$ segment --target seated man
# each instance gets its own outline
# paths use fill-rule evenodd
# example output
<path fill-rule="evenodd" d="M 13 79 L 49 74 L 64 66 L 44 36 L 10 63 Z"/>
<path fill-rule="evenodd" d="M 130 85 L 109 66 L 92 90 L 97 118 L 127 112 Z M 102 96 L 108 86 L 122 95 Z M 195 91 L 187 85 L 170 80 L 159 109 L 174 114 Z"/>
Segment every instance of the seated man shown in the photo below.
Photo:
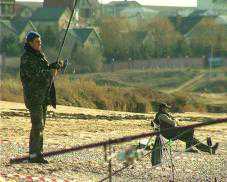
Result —
<path fill-rule="evenodd" d="M 160 127 L 160 131 L 162 135 L 163 136 L 168 139 L 175 140 L 179 139 L 180 140 L 185 142 L 186 144 L 186 151 L 189 152 L 198 152 L 198 151 L 191 148 L 194 146 L 199 150 L 205 152 L 207 152 L 214 155 L 218 147 L 218 143 L 217 143 L 213 146 L 211 146 L 211 139 L 207 137 L 207 141 L 208 145 L 202 143 L 197 139 L 194 136 L 194 129 L 187 129 L 175 130 L 167 132 L 164 132 L 162 133 L 163 130 L 170 128 L 176 127 L 176 122 L 174 118 L 167 112 L 170 107 L 165 103 L 161 103 L 159 106 L 159 110 L 155 117 L 154 122 L 154 124 Z"/>

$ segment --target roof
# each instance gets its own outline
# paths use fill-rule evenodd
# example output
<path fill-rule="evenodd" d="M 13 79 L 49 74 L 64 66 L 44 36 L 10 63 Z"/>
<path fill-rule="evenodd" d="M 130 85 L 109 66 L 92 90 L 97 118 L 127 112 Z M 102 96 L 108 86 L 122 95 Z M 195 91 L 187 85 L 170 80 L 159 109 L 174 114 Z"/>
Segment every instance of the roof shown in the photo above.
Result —
<path fill-rule="evenodd" d="M 15 33 L 19 35 L 24 29 L 28 24 L 35 30 L 36 29 L 30 20 L 23 19 L 21 20 L 16 19 L 11 21 L 7 20 L 0 20 L 0 23 L 5 26 L 11 30 Z"/>
<path fill-rule="evenodd" d="M 11 21 L 9 20 L 1 20 L 0 18 L 0 23 L 2 28 L 4 26 L 13 31 L 16 32 L 13 26 L 12 25 Z"/>
<path fill-rule="evenodd" d="M 159 11 L 159 16 L 164 17 L 175 17 L 179 15 L 182 16 L 186 17 L 193 13 L 195 10 L 195 8 L 191 8 L 179 7 L 151 7 L 149 8 L 157 11 Z"/>
<path fill-rule="evenodd" d="M 227 1 L 225 0 L 199 0 L 198 3 L 198 8 L 203 9 L 212 9 L 216 11 L 227 11 Z"/>
<path fill-rule="evenodd" d="M 77 28 L 73 29 L 69 29 L 69 33 L 72 33 L 74 35 L 83 43 L 87 40 L 89 36 L 94 30 L 93 28 Z"/>
<path fill-rule="evenodd" d="M 177 16 L 178 12 L 177 14 L 177 10 L 170 9 L 165 11 L 160 11 L 158 14 L 159 17 L 168 17 L 175 16 L 173 17 Z"/>
<path fill-rule="evenodd" d="M 142 5 L 140 4 L 136 1 L 129 1 L 125 0 L 123 1 L 112 1 L 106 5 L 108 5 L 118 7 L 123 7 L 132 6 L 136 6 L 137 7 Z"/>
<path fill-rule="evenodd" d="M 59 19 L 66 10 L 68 10 L 68 8 L 38 8 L 33 14 L 31 18 L 32 21 L 58 21 Z"/>
<path fill-rule="evenodd" d="M 216 22 L 224 25 L 227 25 L 227 15 L 221 15 L 216 18 Z"/>
<path fill-rule="evenodd" d="M 182 17 L 187 17 L 191 15 L 195 10 L 194 8 L 185 8 L 187 9 L 178 10 L 177 14 L 178 12 L 178 16 L 179 15 Z"/>
<path fill-rule="evenodd" d="M 12 25 L 16 31 L 18 33 L 22 31 L 23 31 L 23 30 L 26 26 L 28 24 L 28 20 L 14 20 L 13 22 L 12 20 Z"/>
<path fill-rule="evenodd" d="M 218 2 L 214 4 L 214 9 L 221 10 L 226 10 L 227 12 L 227 1 L 225 0 L 222 1 L 220 0 L 218 1 L 216 1 Z"/>
<path fill-rule="evenodd" d="M 97 0 L 81 0 L 83 1 L 79 1 L 77 5 L 77 9 L 83 8 L 85 6 L 87 8 L 92 9 L 97 8 L 99 4 Z M 70 7 L 71 9 L 73 8 L 71 7 Z M 56 0 L 58 1 L 60 0 Z"/>
<path fill-rule="evenodd" d="M 146 6 L 142 6 L 144 7 L 158 11 L 174 11 L 183 10 L 187 8 L 185 7 L 181 7 L 169 6 L 159 6 L 145 5 Z M 191 7 L 186 7 L 188 8 L 189 8 Z"/>
<path fill-rule="evenodd" d="M 42 6 L 42 2 L 33 2 L 25 1 L 27 2 L 21 1 L 16 1 L 15 4 L 16 7 L 20 6 L 25 7 L 27 7 L 33 10 L 38 9 L 36 8 L 41 8 Z"/>
<path fill-rule="evenodd" d="M 89 3 L 93 8 L 98 6 L 98 1 L 96 0 L 88 0 Z"/>
<path fill-rule="evenodd" d="M 121 11 L 121 14 L 126 14 L 130 16 L 130 15 L 134 15 L 138 13 L 145 14 L 150 14 L 154 15 L 155 13 L 155 15 L 159 13 L 157 12 L 159 11 L 143 7 L 138 7 L 134 8 L 128 7 L 124 9 Z"/>
<path fill-rule="evenodd" d="M 189 31 L 184 35 L 187 39 L 188 38 L 194 34 L 195 33 L 201 33 L 201 30 L 199 26 L 201 23 L 206 17 L 204 17 L 199 21 L 201 22 L 199 22 L 194 26 L 192 27 L 190 31 Z M 217 18 L 215 17 L 211 17 L 213 20 L 217 22 Z M 208 31 L 209 33 L 209 29 L 207 29 Z"/>
<path fill-rule="evenodd" d="M 204 16 L 201 15 L 207 10 L 196 10 L 194 11 L 190 14 L 187 16 L 182 16 L 181 14 L 177 14 L 177 16 L 170 16 L 169 18 L 178 31 L 182 33 L 182 34 L 186 34 L 188 32 L 198 23 L 199 23 Z M 181 18 L 181 21 L 179 25 L 178 18 Z"/>

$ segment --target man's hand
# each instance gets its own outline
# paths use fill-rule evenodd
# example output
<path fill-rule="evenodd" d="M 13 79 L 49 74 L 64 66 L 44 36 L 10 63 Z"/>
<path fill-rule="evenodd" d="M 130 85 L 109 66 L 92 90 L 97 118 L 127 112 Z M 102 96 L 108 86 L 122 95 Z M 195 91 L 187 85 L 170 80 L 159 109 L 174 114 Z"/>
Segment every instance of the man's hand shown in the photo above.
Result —
<path fill-rule="evenodd" d="M 64 65 L 64 62 L 63 61 L 59 61 L 59 62 L 61 69 Z"/>
<path fill-rule="evenodd" d="M 64 65 L 63 61 L 59 61 L 57 62 L 51 63 L 50 65 L 50 69 L 56 69 L 59 70 L 62 66 L 63 68 L 63 63 Z"/>
<path fill-rule="evenodd" d="M 51 69 L 52 73 L 53 78 L 54 77 L 57 76 L 58 70 L 56 69 Z"/>
<path fill-rule="evenodd" d="M 50 63 L 50 68 L 52 72 L 52 75 L 53 77 L 57 76 L 57 75 L 61 68 L 63 68 L 64 64 L 64 62 L 62 61 L 57 61 L 59 62 L 55 62 L 51 64 Z"/>

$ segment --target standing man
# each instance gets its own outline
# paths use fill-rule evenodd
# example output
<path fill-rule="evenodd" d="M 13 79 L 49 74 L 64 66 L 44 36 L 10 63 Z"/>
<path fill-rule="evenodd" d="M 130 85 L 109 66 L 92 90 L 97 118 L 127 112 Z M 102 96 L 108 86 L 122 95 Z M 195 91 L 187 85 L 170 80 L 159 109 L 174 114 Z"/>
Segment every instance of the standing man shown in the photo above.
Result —
<path fill-rule="evenodd" d="M 58 70 L 61 68 L 62 64 L 57 62 L 49 64 L 44 55 L 41 51 L 41 39 L 40 35 L 36 32 L 31 31 L 27 34 L 25 43 L 24 47 L 25 51 L 21 57 L 20 72 L 20 76 L 23 88 L 24 100 L 26 107 L 29 111 L 32 125 L 30 133 L 29 150 L 29 162 L 34 163 L 48 163 L 48 161 L 44 159 L 42 155 L 43 149 L 43 132 L 46 120 L 47 106 L 51 105 L 56 109 L 56 96 L 55 91 L 54 84 L 51 84 L 53 77 L 57 75 Z"/>
<path fill-rule="evenodd" d="M 155 117 L 154 122 L 154 124 L 158 126 L 162 135 L 163 136 L 168 139 L 175 140 L 179 139 L 180 140 L 185 142 L 186 144 L 186 151 L 189 152 L 199 152 L 196 150 L 191 148 L 194 146 L 199 150 L 212 154 L 216 154 L 215 153 L 218 147 L 218 143 L 217 142 L 214 146 L 210 146 L 212 145 L 211 138 L 207 138 L 207 145 L 202 143 L 197 139 L 194 136 L 194 129 L 179 130 L 175 130 L 167 132 L 163 132 L 162 134 L 162 130 L 164 130 L 170 128 L 176 127 L 176 122 L 174 118 L 168 113 L 168 109 L 171 107 L 166 104 L 167 103 L 161 103 L 159 106 L 159 110 Z"/>

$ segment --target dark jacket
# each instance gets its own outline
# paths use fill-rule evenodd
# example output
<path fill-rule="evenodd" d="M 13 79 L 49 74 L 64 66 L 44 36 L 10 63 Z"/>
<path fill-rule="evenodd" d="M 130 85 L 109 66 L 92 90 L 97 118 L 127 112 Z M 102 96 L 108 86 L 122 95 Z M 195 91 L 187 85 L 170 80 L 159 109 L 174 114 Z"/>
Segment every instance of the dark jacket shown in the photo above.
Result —
<path fill-rule="evenodd" d="M 154 121 L 157 125 L 159 125 L 161 130 L 167 129 L 173 127 L 175 127 L 176 126 L 175 121 L 171 115 L 165 112 L 161 112 L 159 111 L 156 115 Z"/>
<path fill-rule="evenodd" d="M 25 44 L 25 51 L 24 53 L 21 57 L 20 72 L 20 76 L 23 88 L 24 98 L 25 104 L 28 109 L 35 105 L 41 105 L 45 104 L 48 105 L 52 105 L 55 109 L 56 107 L 56 95 L 55 91 L 54 84 L 51 84 L 52 77 L 51 68 L 51 67 L 45 57 L 41 52 L 33 50 L 29 45 Z M 52 85 L 51 87 L 50 89 L 50 85 Z"/>

